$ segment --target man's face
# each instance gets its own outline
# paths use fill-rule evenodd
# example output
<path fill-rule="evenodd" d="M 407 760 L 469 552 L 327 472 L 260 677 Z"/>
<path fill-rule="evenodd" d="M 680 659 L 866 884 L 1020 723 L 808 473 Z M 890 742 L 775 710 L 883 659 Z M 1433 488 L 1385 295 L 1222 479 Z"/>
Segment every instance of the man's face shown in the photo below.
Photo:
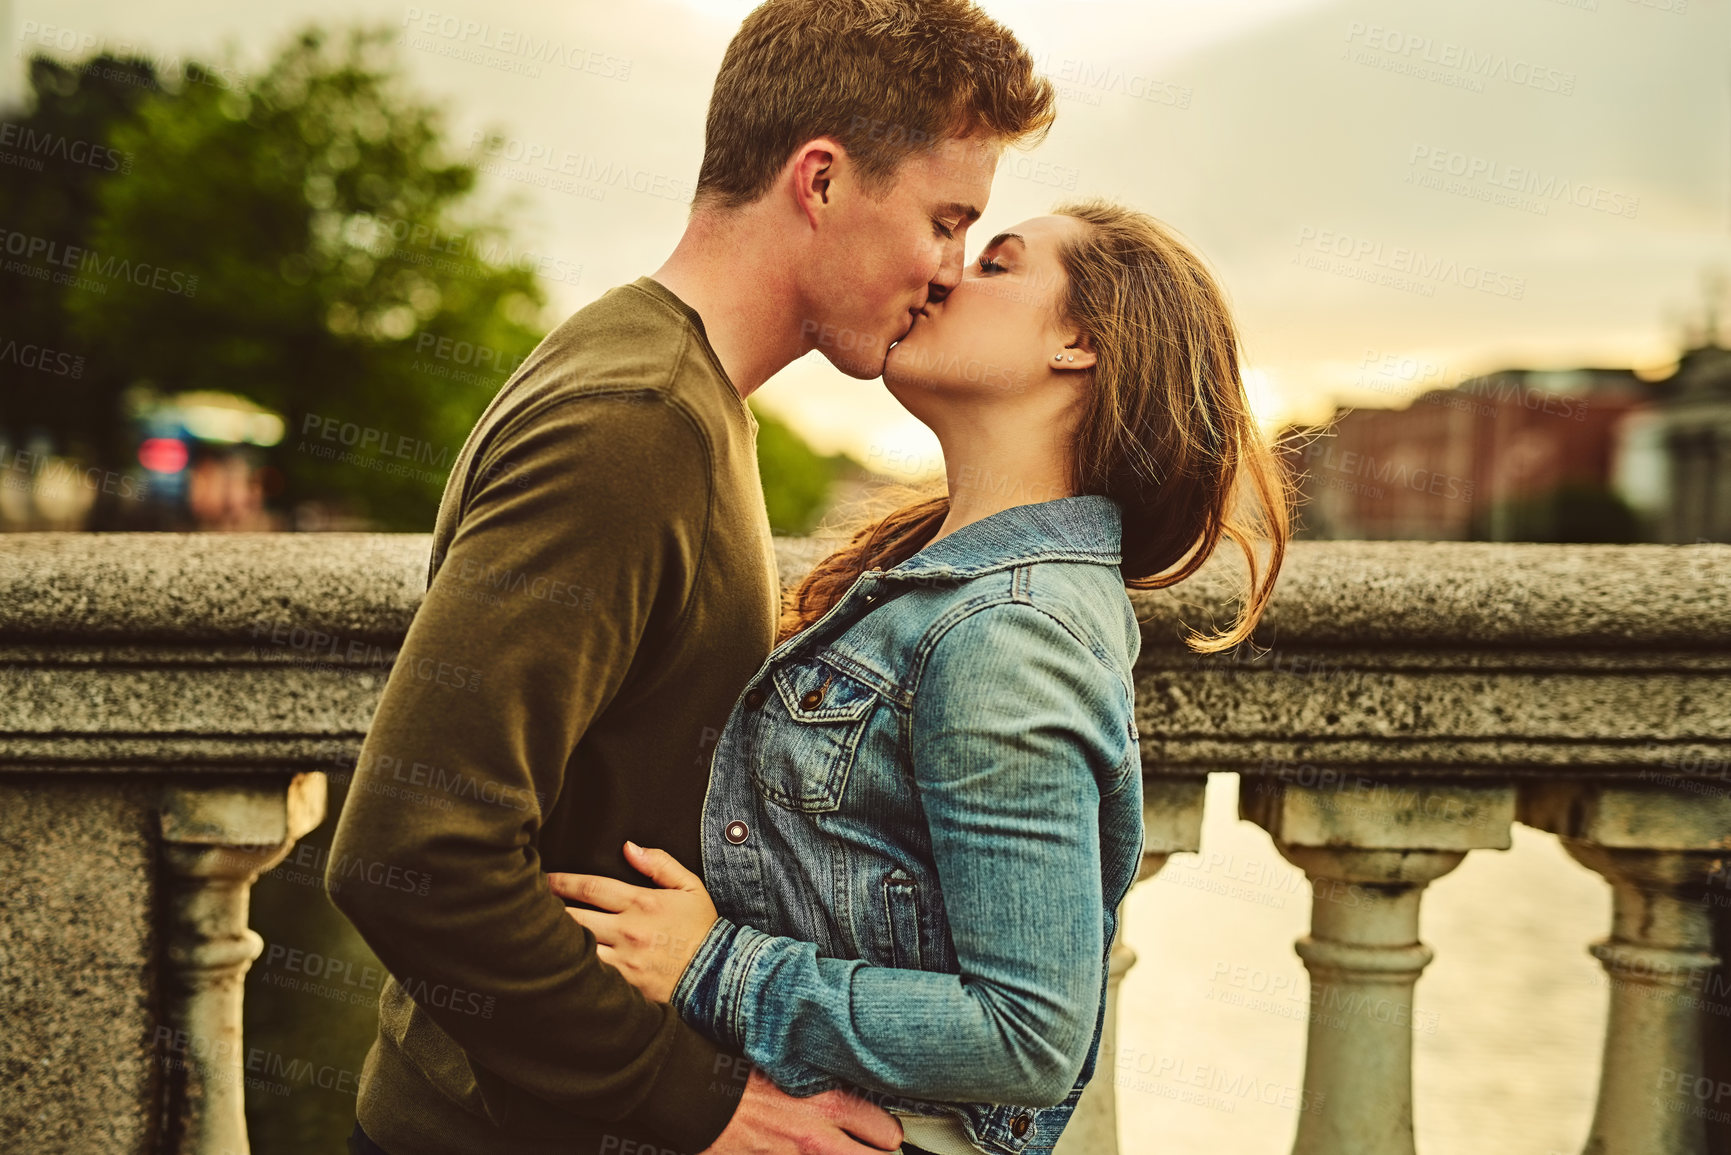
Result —
<path fill-rule="evenodd" d="M 1002 144 L 976 139 L 947 139 L 933 149 L 914 154 L 902 163 L 886 190 L 866 191 L 858 184 L 857 171 L 843 166 L 830 194 L 834 203 L 815 239 L 804 287 L 810 316 L 802 318 L 802 331 L 811 348 L 819 349 L 841 372 L 863 380 L 880 376 L 891 345 L 905 335 L 930 295 L 939 299 L 961 281 L 967 229 L 985 209 Z"/>

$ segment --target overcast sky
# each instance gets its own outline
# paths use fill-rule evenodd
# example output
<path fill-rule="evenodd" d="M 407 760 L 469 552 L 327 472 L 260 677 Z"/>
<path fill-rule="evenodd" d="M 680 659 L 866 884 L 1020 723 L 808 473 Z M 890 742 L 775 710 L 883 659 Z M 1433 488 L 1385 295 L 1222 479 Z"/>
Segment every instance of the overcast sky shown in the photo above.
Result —
<path fill-rule="evenodd" d="M 1660 370 L 1675 357 L 1682 318 L 1700 313 L 1703 274 L 1731 262 L 1731 0 L 1139 0 L 1133 3 L 986 0 L 984 7 L 1015 30 L 1061 89 L 1059 122 L 1040 151 L 1006 156 L 976 242 L 1069 196 L 1106 194 L 1157 214 L 1189 237 L 1215 265 L 1237 306 L 1259 405 L 1269 414 L 1326 415 L 1335 400 L 1396 405 L 1416 389 L 1499 367 L 1601 364 Z M 416 83 L 448 107 L 453 138 L 464 146 L 485 128 L 504 134 L 512 149 L 577 154 L 576 168 L 629 173 L 627 181 L 538 187 L 536 166 L 491 156 L 485 196 L 508 211 L 520 242 L 583 269 L 573 282 L 548 286 L 563 311 L 656 267 L 678 238 L 700 157 L 703 119 L 715 68 L 750 0 L 465 0 L 406 5 L 387 0 L 147 0 L 0 0 L 0 25 L 13 29 L 0 95 L 20 91 L 23 54 L 45 37 L 256 64 L 307 21 L 387 23 L 413 34 L 402 50 Z M 823 448 L 846 448 L 868 462 L 929 459 L 936 445 L 876 383 L 842 378 L 814 353 L 773 379 L 758 396 Z M 506 49 L 513 32 L 601 54 L 588 73 L 543 63 L 534 76 Z M 430 13 L 472 23 L 486 32 L 426 33 Z"/>

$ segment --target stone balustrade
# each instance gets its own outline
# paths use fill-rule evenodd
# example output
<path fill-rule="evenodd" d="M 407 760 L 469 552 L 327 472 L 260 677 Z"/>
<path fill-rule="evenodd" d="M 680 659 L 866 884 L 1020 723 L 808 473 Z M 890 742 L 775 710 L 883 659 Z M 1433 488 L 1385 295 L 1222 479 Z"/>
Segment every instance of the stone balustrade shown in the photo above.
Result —
<path fill-rule="evenodd" d="M 1311 930 L 1295 946 L 1310 975 L 1311 1021 L 1332 1020 L 1309 1033 L 1300 1119 L 1295 1155 L 1407 1155 L 1413 1151 L 1411 1061 L 1414 986 L 1433 954 L 1417 937 L 1422 890 L 1476 850 L 1508 848 L 1514 821 L 1556 834 L 1573 857 L 1606 878 L 1613 890 L 1613 926 L 1591 949 L 1609 972 L 1611 1005 L 1599 1094 L 1586 1155 L 1698 1155 L 1725 1150 L 1722 1127 L 1712 1147 L 1700 1089 L 1731 1088 L 1731 1071 L 1707 1070 L 1706 1032 L 1724 1032 L 1727 984 L 1715 938 L 1713 891 L 1731 897 L 1731 546 L 1575 546 L 1344 542 L 1298 544 L 1257 637 L 1267 649 L 1199 658 L 1180 644 L 1184 624 L 1226 619 L 1234 570 L 1223 564 L 1177 590 L 1143 597 L 1144 646 L 1137 673 L 1138 719 L 1151 807 L 1192 814 L 1210 771 L 1238 771 L 1241 816 L 1258 824 L 1312 885 Z M 1174 849 L 1197 849 L 1195 821 L 1186 843 L 1151 846 L 1160 862 Z"/>
<path fill-rule="evenodd" d="M 1295 1150 L 1303 1155 L 1397 1155 L 1411 1151 L 1411 1025 L 1416 983 L 1436 949 L 1417 940 L 1423 889 L 1476 850 L 1507 847 L 1515 821 L 1549 832 L 1612 888 L 1613 924 L 1591 949 L 1608 971 L 1611 1008 L 1589 1155 L 1704 1155 L 1723 1150 L 1698 1088 L 1731 1084 L 1711 1056 L 1724 1051 L 1724 905 L 1703 900 L 1731 890 L 1731 546 L 1595 547 L 1395 543 L 1303 543 L 1295 546 L 1255 651 L 1198 658 L 1180 643 L 1184 625 L 1229 613 L 1233 567 L 1220 564 L 1178 590 L 1136 595 L 1146 623 L 1137 683 L 1148 819 L 1143 878 L 1199 843 L 1207 774 L 1238 772 L 1241 809 L 1312 882 L 1312 928 L 1295 946 L 1311 977 L 1310 999 L 1340 1028 L 1310 1032 Z M 40 1151 L 245 1153 L 239 982 L 262 945 L 247 925 L 247 888 L 324 815 L 324 768 L 356 754 L 393 655 L 423 590 L 429 538 L 417 535 L 40 535 L 0 537 L 0 1017 L 0 1145 Z M 1114 1150 L 1112 1018 L 1099 1073 L 1061 1149 L 1079 1155 Z M 811 543 L 782 542 L 784 579 L 810 563 Z M 1132 961 L 1120 945 L 1113 987 Z"/>

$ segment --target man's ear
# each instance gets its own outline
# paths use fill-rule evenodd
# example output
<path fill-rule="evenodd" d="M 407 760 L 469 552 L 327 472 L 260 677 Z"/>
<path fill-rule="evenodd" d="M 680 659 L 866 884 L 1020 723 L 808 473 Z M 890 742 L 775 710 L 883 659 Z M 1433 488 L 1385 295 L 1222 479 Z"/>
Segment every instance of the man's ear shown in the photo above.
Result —
<path fill-rule="evenodd" d="M 791 160 L 792 192 L 797 208 L 813 228 L 817 227 L 820 217 L 832 202 L 832 186 L 847 164 L 846 151 L 839 142 L 827 137 L 821 137 L 805 142 Z"/>

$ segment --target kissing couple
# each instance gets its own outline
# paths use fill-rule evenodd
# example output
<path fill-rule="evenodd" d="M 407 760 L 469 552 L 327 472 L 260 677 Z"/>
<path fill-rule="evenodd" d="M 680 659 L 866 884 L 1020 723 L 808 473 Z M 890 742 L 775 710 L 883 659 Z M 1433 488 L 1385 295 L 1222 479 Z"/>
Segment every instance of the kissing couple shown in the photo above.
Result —
<path fill-rule="evenodd" d="M 1013 35 L 967 0 L 768 0 L 743 20 L 715 80 L 696 195 L 683 237 L 658 271 L 608 292 L 554 329 L 492 400 L 457 458 L 438 511 L 428 586 L 367 734 L 330 859 L 397 864 L 431 880 L 417 896 L 328 874 L 327 890 L 390 973 L 361 1080 L 351 1152 L 399 1155 L 870 1155 L 1028 1155 L 1053 1151 L 1097 1065 L 1116 912 L 1136 874 L 1142 843 L 1142 780 L 1132 670 L 1142 637 L 1127 589 L 1159 589 L 1191 576 L 1226 538 L 1243 550 L 1250 576 L 1235 620 L 1188 642 L 1209 651 L 1244 641 L 1270 598 L 1288 531 L 1288 487 L 1250 412 L 1225 296 L 1201 260 L 1168 229 L 1136 208 L 1090 200 L 999 229 L 967 259 L 1003 149 L 1036 144 L 1055 120 L 1054 90 Z M 746 397 L 813 348 L 848 376 L 883 384 L 942 444 L 947 490 L 870 520 L 782 596 Z M 405 764 L 463 788 L 430 807 L 367 780 Z M 430 659 L 481 671 L 474 690 L 413 676 Z"/>

